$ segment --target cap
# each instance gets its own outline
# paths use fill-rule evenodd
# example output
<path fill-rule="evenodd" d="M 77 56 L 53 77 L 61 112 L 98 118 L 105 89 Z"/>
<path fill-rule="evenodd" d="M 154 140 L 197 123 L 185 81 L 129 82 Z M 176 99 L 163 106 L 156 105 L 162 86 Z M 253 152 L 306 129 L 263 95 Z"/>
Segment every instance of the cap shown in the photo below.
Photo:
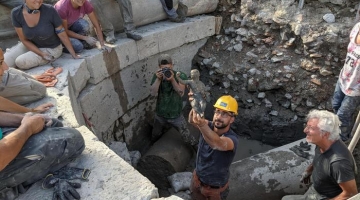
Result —
<path fill-rule="evenodd" d="M 159 58 L 158 57 L 158 62 L 159 66 L 163 64 L 161 63 L 164 63 L 165 60 L 167 63 L 168 64 L 172 64 L 172 59 L 170 55 L 166 54 L 161 54 Z"/>

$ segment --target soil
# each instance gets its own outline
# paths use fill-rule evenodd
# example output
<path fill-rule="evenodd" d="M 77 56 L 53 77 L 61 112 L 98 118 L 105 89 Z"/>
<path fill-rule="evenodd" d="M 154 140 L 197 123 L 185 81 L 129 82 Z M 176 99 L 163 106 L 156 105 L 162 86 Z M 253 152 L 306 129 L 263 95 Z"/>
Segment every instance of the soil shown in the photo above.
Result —
<path fill-rule="evenodd" d="M 193 67 L 201 72 L 201 80 L 211 91 L 211 100 L 209 105 L 213 105 L 217 98 L 225 94 L 229 94 L 237 98 L 239 105 L 239 115 L 232 127 L 239 135 L 244 135 L 251 139 L 258 140 L 269 145 L 280 146 L 304 138 L 303 127 L 306 114 L 312 109 L 323 109 L 332 110 L 331 100 L 337 77 L 342 67 L 348 41 L 341 44 L 334 58 L 338 62 L 331 62 L 332 75 L 321 76 L 319 71 L 306 70 L 298 65 L 310 57 L 298 52 L 303 51 L 301 41 L 294 42 L 300 43 L 289 47 L 281 39 L 280 33 L 277 29 L 269 33 L 269 37 L 263 37 L 259 38 L 262 42 L 258 44 L 247 41 L 242 43 L 242 50 L 238 52 L 231 48 L 236 40 L 236 34 L 229 33 L 229 29 L 236 29 L 240 28 L 240 22 L 231 21 L 231 14 L 241 12 L 241 1 L 220 0 L 218 8 L 213 15 L 222 17 L 222 28 L 219 35 L 211 36 L 205 46 L 199 50 L 193 61 Z M 357 145 L 353 153 L 358 168 L 360 168 L 360 145 Z M 345 9 L 346 5 L 335 5 L 329 3 L 325 4 L 331 11 Z M 326 63 L 330 59 L 326 57 L 318 59 L 312 59 L 313 65 Z M 280 55 L 282 58 L 281 62 L 272 62 L 268 55 Z M 213 110 L 211 106 L 207 106 L 205 117 L 211 119 Z M 258 81 L 254 90 L 250 88 L 249 81 L 250 77 Z M 360 173 L 356 178 L 359 192 L 360 190 Z M 265 93 L 266 98 L 259 98 L 260 93 Z M 259 56 L 255 58 L 247 52 L 251 52 Z M 327 45 L 322 45 L 322 50 L 326 52 Z M 278 78 L 277 85 L 272 84 Z M 348 5 L 351 9 L 354 4 Z M 340 11 L 338 17 L 342 17 Z M 287 98 L 290 93 L 291 99 Z M 305 6 L 312 6 L 305 3 Z M 344 16 L 349 14 L 344 12 Z"/>

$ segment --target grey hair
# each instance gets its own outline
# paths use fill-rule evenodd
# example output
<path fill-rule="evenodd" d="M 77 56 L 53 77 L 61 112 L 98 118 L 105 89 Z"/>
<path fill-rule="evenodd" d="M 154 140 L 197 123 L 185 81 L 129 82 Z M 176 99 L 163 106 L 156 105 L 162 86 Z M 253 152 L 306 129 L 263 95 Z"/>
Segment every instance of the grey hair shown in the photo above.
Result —
<path fill-rule="evenodd" d="M 307 116 L 307 120 L 315 118 L 319 121 L 317 125 L 318 127 L 321 131 L 321 135 L 322 135 L 326 132 L 329 132 L 330 134 L 328 139 L 332 141 L 334 141 L 340 139 L 340 131 L 341 133 L 340 127 L 341 123 L 338 117 L 338 116 L 331 112 L 324 110 L 311 110 Z"/>

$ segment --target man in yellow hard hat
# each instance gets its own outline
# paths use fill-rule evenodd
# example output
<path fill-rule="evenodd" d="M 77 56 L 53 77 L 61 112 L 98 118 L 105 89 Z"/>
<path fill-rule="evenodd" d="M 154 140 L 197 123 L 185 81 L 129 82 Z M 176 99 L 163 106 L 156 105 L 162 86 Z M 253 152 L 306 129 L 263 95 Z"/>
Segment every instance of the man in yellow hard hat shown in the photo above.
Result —
<path fill-rule="evenodd" d="M 238 137 L 236 133 L 230 129 L 231 124 L 233 123 L 238 112 L 238 105 L 236 100 L 231 96 L 227 95 L 219 98 L 214 106 L 215 110 L 214 112 L 213 121 L 209 121 L 203 118 L 192 109 L 189 115 L 189 119 L 190 123 L 199 129 L 201 133 L 199 141 L 196 162 L 196 167 L 193 173 L 193 175 L 190 188 L 192 199 L 200 200 L 204 199 L 219 200 L 225 200 L 229 192 L 229 186 L 228 182 L 229 176 L 229 168 L 235 155 L 238 143 Z M 192 94 L 189 92 L 189 101 L 193 100 Z"/>

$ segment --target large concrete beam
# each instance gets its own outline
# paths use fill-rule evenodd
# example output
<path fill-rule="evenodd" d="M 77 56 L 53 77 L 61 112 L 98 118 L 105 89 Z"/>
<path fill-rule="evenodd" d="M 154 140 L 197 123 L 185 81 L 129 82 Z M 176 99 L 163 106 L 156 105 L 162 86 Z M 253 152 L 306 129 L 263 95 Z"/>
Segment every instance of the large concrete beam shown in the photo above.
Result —
<path fill-rule="evenodd" d="M 181 25 L 168 22 L 163 22 L 141 28 L 150 30 L 145 36 L 142 42 L 136 42 L 132 40 L 126 39 L 118 41 L 114 46 L 114 51 L 109 54 L 96 54 L 95 50 L 87 51 L 85 55 L 88 69 L 90 75 L 89 84 L 79 95 L 78 100 L 84 113 L 89 117 L 95 128 L 98 137 L 105 141 L 119 137 L 109 134 L 109 130 L 117 120 L 127 114 L 131 119 L 129 123 L 122 121 L 125 126 L 121 132 L 125 132 L 125 140 L 130 147 L 140 142 L 143 137 L 134 137 L 134 135 L 141 135 L 142 125 L 149 122 L 144 118 L 145 114 L 144 110 L 141 111 L 129 112 L 132 108 L 154 108 L 145 100 L 150 95 L 149 88 L 153 72 L 158 69 L 158 65 L 157 60 L 160 53 L 168 53 L 173 56 L 174 64 L 174 69 L 189 73 L 191 68 L 192 57 L 196 54 L 199 48 L 205 44 L 208 36 L 214 34 L 214 17 L 206 16 L 196 17 Z M 173 32 L 172 28 L 183 35 L 177 39 L 171 36 Z M 146 45 L 150 38 L 158 38 L 151 43 L 155 45 Z M 137 49 L 147 53 L 141 54 Z M 155 46 L 154 51 L 148 50 Z M 175 46 L 170 42 L 165 41 L 174 41 Z M 183 32 L 182 29 L 188 29 Z M 149 52 L 145 52 L 146 48 Z"/>
<path fill-rule="evenodd" d="M 271 199 L 273 200 L 280 199 L 287 194 L 302 194 L 307 190 L 306 186 L 300 183 L 300 176 L 311 162 L 314 155 L 315 146 L 313 144 L 309 153 L 312 155 L 307 159 L 298 156 L 293 152 L 289 148 L 295 145 L 299 145 L 300 141 L 306 141 L 303 139 L 298 141 L 279 147 L 264 153 L 258 154 L 248 158 L 232 163 L 230 170 L 230 193 L 227 199 L 244 199 L 248 200 Z"/>
<path fill-rule="evenodd" d="M 163 135 L 148 151 L 145 155 L 143 155 L 137 166 L 138 171 L 151 180 L 158 188 L 162 189 L 166 189 L 171 187 L 167 177 L 177 172 L 181 172 L 185 170 L 186 166 L 188 165 L 193 153 L 189 147 L 182 140 L 179 133 L 175 129 L 171 129 Z"/>
<path fill-rule="evenodd" d="M 149 200 L 158 197 L 158 190 L 148 179 L 143 176 L 124 160 L 118 156 L 103 143 L 98 140 L 86 127 L 77 128 L 82 134 L 85 140 L 86 147 L 84 151 L 76 160 L 68 165 L 72 167 L 87 168 L 91 170 L 91 173 L 87 182 L 82 182 L 82 187 L 76 191 L 78 191 L 82 199 L 91 200 L 108 199 Z M 33 185 L 25 194 L 23 194 L 17 199 L 22 200 L 37 199 L 48 200 L 52 199 L 53 189 L 44 190 L 41 186 L 41 181 Z"/>
<path fill-rule="evenodd" d="M 145 0 L 130 0 L 133 8 L 134 22 L 137 26 L 141 26 L 162 20 L 167 19 L 166 15 L 159 0 L 151 0 L 153 1 Z M 101 8 L 106 16 L 109 20 L 114 26 L 115 30 L 119 31 L 123 31 L 123 20 L 120 11 L 119 7 L 116 1 L 112 0 L 101 0 Z M 182 0 L 183 3 L 188 6 L 188 16 L 208 13 L 213 12 L 216 8 L 218 4 L 219 0 Z M 174 0 L 174 7 L 177 8 L 178 0 Z"/>
<path fill-rule="evenodd" d="M 133 18 L 134 22 L 137 26 L 141 26 L 145 25 L 162 20 L 167 19 L 166 15 L 159 0 L 130 0 L 132 4 L 133 14 Z M 114 26 L 115 31 L 123 31 L 123 21 L 117 1 L 113 0 L 95 0 L 100 1 L 100 5 L 104 15 L 105 15 Z M 182 0 L 188 7 L 188 16 L 190 16 L 212 12 L 216 9 L 219 1 L 217 0 Z M 11 8 L 5 7 L 4 5 L 0 5 L 0 41 L 10 37 L 14 38 L 16 35 L 15 30 L 12 25 L 10 16 Z M 20 0 L 15 0 L 13 3 L 15 5 L 20 4 L 24 1 Z M 174 0 L 174 7 L 176 8 L 178 4 L 178 0 Z M 9 48 L 9 44 L 4 44 L 0 43 L 4 48 L 4 45 Z M 45 1 L 45 3 L 53 3 L 53 0 L 48 0 L 50 1 Z M 15 40 L 10 42 L 14 45 Z M 141 32 L 145 32 L 142 29 Z"/>
<path fill-rule="evenodd" d="M 149 25 L 145 27 L 142 27 L 138 30 L 142 32 L 143 39 L 136 42 L 133 40 L 127 38 L 119 40 L 113 45 L 114 51 L 109 54 L 104 54 L 98 53 L 98 50 L 94 49 L 81 54 L 86 58 L 87 65 L 91 76 L 90 83 L 96 84 L 108 77 L 133 64 L 138 61 L 142 61 L 160 53 L 165 52 L 202 39 L 206 38 L 215 34 L 215 18 L 212 16 L 199 16 L 187 20 L 185 23 L 179 23 L 163 22 Z M 183 58 L 179 57 L 176 64 L 182 64 Z M 149 64 L 157 66 L 157 62 L 149 63 L 150 62 L 144 64 Z"/>

